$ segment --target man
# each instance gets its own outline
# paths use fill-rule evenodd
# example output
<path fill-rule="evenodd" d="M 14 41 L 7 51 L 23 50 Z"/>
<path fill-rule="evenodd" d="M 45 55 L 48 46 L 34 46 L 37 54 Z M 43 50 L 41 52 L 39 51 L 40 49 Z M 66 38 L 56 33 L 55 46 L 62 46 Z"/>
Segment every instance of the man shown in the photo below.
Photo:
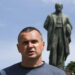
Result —
<path fill-rule="evenodd" d="M 42 60 L 42 52 L 44 49 L 45 43 L 43 41 L 41 33 L 36 28 L 32 27 L 26 27 L 28 28 L 24 28 L 20 33 L 18 37 L 18 42 L 17 47 L 19 52 L 21 53 L 22 57 L 22 62 L 18 63 L 14 65 L 4 69 L 0 71 L 0 75 L 65 75 L 64 71 L 61 70 L 53 66 L 47 64 L 43 61 Z"/>
<path fill-rule="evenodd" d="M 63 5 L 60 3 L 56 3 L 55 6 L 56 11 L 53 13 L 47 16 L 47 18 L 44 24 L 44 28 L 48 31 L 48 38 L 47 42 L 48 40 L 47 44 L 48 42 L 47 49 L 48 50 L 50 50 L 49 64 L 51 64 L 58 67 L 58 68 L 63 69 L 64 69 L 64 62 L 66 59 L 69 53 L 69 44 L 71 40 L 70 35 L 71 35 L 71 31 L 72 27 L 68 17 L 62 13 Z"/>

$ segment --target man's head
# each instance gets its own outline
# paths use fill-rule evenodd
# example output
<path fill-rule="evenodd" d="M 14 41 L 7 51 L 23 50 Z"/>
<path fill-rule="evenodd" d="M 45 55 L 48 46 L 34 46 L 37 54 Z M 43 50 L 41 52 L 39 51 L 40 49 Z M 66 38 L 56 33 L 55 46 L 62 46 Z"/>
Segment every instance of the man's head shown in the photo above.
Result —
<path fill-rule="evenodd" d="M 56 12 L 61 12 L 63 8 L 63 4 L 61 3 L 56 3 L 55 6 Z"/>
<path fill-rule="evenodd" d="M 22 58 L 25 59 L 36 59 L 41 58 L 42 50 L 43 52 L 45 43 L 43 41 L 42 36 L 39 30 L 33 27 L 26 27 L 28 28 L 24 28 L 19 34 L 18 38 L 18 42 L 17 46 L 19 51 L 22 55 Z"/>
<path fill-rule="evenodd" d="M 19 43 L 19 38 L 22 32 L 30 32 L 34 30 L 35 30 L 40 34 L 41 38 L 41 40 L 43 40 L 42 35 L 40 31 L 34 27 L 27 27 L 23 29 L 22 29 L 18 36 L 18 41 Z"/>

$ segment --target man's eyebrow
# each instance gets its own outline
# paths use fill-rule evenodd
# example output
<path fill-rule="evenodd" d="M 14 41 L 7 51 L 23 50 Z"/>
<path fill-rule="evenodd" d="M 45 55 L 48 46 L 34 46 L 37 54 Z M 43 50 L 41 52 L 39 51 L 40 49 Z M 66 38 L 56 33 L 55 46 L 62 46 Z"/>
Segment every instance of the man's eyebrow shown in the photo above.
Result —
<path fill-rule="evenodd" d="M 35 42 L 38 42 L 38 40 L 32 40 L 33 44 Z"/>

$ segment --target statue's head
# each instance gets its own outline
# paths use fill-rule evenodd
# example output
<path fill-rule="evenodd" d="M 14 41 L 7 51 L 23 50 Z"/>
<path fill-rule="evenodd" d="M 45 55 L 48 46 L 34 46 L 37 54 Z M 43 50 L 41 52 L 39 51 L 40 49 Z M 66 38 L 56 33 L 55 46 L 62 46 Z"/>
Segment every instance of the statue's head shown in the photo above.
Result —
<path fill-rule="evenodd" d="M 61 3 L 56 3 L 55 6 L 56 12 L 61 12 L 63 7 L 63 4 Z"/>

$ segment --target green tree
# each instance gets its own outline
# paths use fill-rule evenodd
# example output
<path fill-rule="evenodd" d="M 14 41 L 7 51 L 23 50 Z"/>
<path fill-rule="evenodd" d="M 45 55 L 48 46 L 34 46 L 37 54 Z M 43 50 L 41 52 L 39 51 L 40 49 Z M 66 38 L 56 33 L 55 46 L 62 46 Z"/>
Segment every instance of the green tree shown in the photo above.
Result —
<path fill-rule="evenodd" d="M 72 75 L 75 75 L 75 62 L 73 61 L 72 61 L 66 66 L 66 70 L 70 71 Z"/>

